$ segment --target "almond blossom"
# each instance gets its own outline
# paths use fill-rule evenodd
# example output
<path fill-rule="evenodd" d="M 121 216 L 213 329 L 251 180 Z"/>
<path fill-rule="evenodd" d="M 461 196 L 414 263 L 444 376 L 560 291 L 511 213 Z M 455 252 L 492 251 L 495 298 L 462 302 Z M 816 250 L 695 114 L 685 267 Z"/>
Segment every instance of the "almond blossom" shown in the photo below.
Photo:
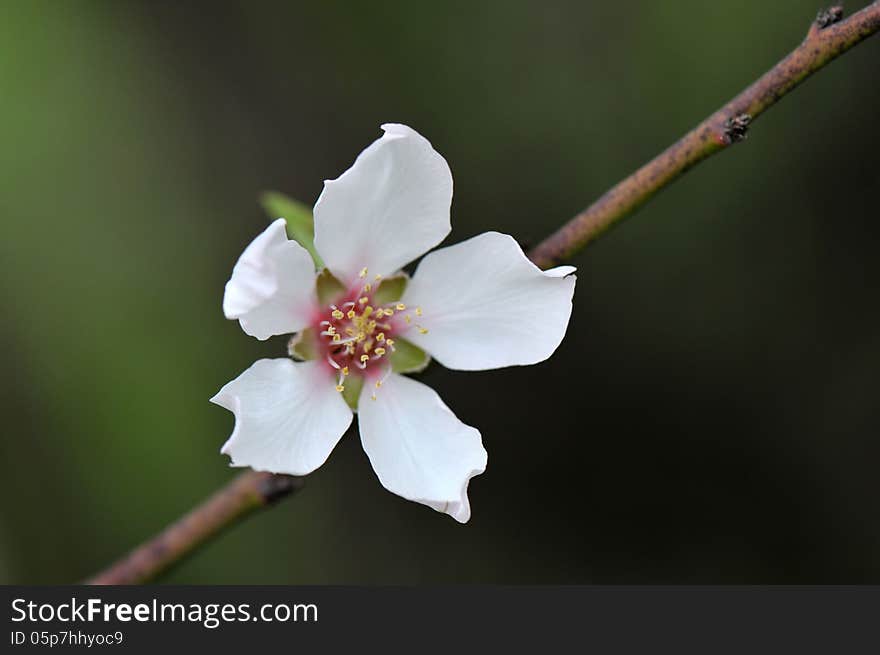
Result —
<path fill-rule="evenodd" d="M 322 465 L 357 415 L 361 442 L 383 487 L 467 523 L 471 513 L 467 491 L 471 478 L 484 472 L 488 459 L 479 430 L 460 421 L 433 389 L 403 373 L 420 371 L 428 360 L 400 364 L 403 353 L 426 353 L 449 369 L 475 371 L 542 362 L 557 349 L 569 324 L 575 280 L 572 266 L 542 271 L 528 259 L 512 236 L 490 231 L 460 243 L 428 253 L 410 280 L 400 269 L 437 245 L 449 234 L 453 182 L 448 164 L 424 137 L 405 125 L 385 124 L 383 136 L 366 148 L 343 175 L 326 183 L 314 209 L 314 246 L 327 269 L 316 271 L 315 261 L 304 247 L 287 237 L 284 218 L 276 220 L 243 251 L 226 286 L 222 307 L 227 318 L 238 320 L 245 333 L 262 340 L 274 335 L 294 334 L 291 358 L 261 359 L 224 387 L 210 400 L 235 413 L 235 428 L 222 449 L 236 466 L 303 476 Z"/>

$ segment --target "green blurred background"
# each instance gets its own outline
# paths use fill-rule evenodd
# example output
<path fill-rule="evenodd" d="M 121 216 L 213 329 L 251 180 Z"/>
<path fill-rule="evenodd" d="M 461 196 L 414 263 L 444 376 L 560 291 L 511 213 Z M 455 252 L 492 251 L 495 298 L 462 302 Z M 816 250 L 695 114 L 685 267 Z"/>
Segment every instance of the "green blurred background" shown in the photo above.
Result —
<path fill-rule="evenodd" d="M 798 43 L 818 8 L 815 0 L 581 2 L 307 3 L 43 2 L 20 0 L 0 4 L 0 291 L 2 322 L 0 583 L 55 583 L 81 580 L 153 533 L 235 475 L 218 451 L 232 428 L 232 415 L 206 400 L 258 357 L 284 355 L 284 338 L 258 343 L 221 315 L 222 288 L 240 251 L 268 222 L 256 202 L 259 191 L 275 188 L 311 204 L 325 179 L 338 176 L 389 120 L 408 123 L 426 135 L 451 164 L 456 184 L 451 242 L 494 228 L 531 245 L 728 99 Z M 759 120 L 746 143 L 695 169 L 630 220 L 576 258 L 579 278 L 570 335 L 552 360 L 533 368 L 469 374 L 433 367 L 423 375 L 463 420 L 479 427 L 490 455 L 488 471 L 470 485 L 474 516 L 466 526 L 382 490 L 355 435 L 349 434 L 299 496 L 232 529 L 162 580 L 180 583 L 659 582 L 880 582 L 880 483 L 877 478 L 880 359 L 878 173 L 880 36 L 842 57 Z"/>

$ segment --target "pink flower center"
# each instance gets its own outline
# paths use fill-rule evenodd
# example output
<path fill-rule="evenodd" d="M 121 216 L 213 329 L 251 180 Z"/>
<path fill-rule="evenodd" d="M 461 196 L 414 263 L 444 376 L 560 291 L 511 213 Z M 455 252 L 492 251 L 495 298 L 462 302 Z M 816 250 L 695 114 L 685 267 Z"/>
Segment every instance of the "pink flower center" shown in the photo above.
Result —
<path fill-rule="evenodd" d="M 349 375 L 358 374 L 375 379 L 374 383 L 377 389 L 391 372 L 390 356 L 395 350 L 395 335 L 411 326 L 427 333 L 425 328 L 414 322 L 414 317 L 421 316 L 421 307 L 410 311 L 404 303 L 397 301 L 380 304 L 374 300 L 381 278 L 377 275 L 373 282 L 361 282 L 343 297 L 344 301 L 329 305 L 318 327 L 320 341 L 326 360 L 338 373 L 337 392 L 345 391 L 345 380 Z M 360 274 L 361 281 L 367 277 L 366 267 Z"/>

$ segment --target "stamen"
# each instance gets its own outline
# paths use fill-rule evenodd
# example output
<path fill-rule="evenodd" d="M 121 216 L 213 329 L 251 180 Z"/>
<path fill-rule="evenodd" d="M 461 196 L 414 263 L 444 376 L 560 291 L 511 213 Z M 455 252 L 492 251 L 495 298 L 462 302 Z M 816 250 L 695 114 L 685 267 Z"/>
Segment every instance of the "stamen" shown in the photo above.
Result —
<path fill-rule="evenodd" d="M 377 389 L 381 388 L 382 384 L 387 380 L 390 375 L 392 371 L 390 366 L 386 368 L 383 376 L 375 382 L 374 386 Z M 377 398 L 374 391 L 371 397 L 374 401 Z"/>
<path fill-rule="evenodd" d="M 345 389 L 344 385 L 340 384 L 337 384 L 335 388 L 337 392 L 342 393 Z"/>
<path fill-rule="evenodd" d="M 337 387 L 341 392 L 345 387 L 344 380 L 353 372 L 364 371 L 373 363 L 386 358 L 396 350 L 393 336 L 396 325 L 389 319 L 399 312 L 408 325 L 415 323 L 413 317 L 421 315 L 421 308 L 407 308 L 406 304 L 396 300 L 378 307 L 373 296 L 382 279 L 382 275 L 368 276 L 366 267 L 360 271 L 361 285 L 360 292 L 350 300 L 329 305 L 330 312 L 329 320 L 320 321 L 319 334 L 325 338 L 326 359 L 338 375 Z M 392 367 L 387 363 L 377 364 L 385 374 L 372 378 L 376 389 L 380 388 L 390 373 Z M 414 324 L 424 335 L 428 331 L 419 324 Z"/>
<path fill-rule="evenodd" d="M 422 316 L 422 311 L 421 307 L 416 307 L 415 312 L 417 317 L 418 316 Z"/>

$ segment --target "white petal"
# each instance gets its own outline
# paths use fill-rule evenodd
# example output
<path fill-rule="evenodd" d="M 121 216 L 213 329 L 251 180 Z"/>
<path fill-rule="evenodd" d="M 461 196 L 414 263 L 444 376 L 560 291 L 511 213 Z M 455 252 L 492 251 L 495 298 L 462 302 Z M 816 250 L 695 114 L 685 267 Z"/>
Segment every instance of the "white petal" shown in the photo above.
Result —
<path fill-rule="evenodd" d="M 391 274 L 442 241 L 450 230 L 450 208 L 452 196 L 452 176 L 446 160 L 435 151 L 427 140 L 409 127 L 386 123 L 382 128 L 386 133 L 362 152 L 351 167 L 337 179 L 325 181 L 324 189 L 315 206 L 315 246 L 329 269 L 347 285 L 353 281 L 365 266 L 371 276 Z"/>
<path fill-rule="evenodd" d="M 308 323 L 315 304 L 315 273 L 313 261 L 307 250 L 294 241 L 288 240 L 285 229 L 286 221 L 279 217 L 249 244 L 240 257 L 225 288 L 223 310 L 227 318 L 238 319 L 243 330 L 248 334 L 262 340 L 274 335 L 285 334 L 298 331 Z"/>
<path fill-rule="evenodd" d="M 461 422 L 430 387 L 402 375 L 391 374 L 377 392 L 375 401 L 370 398 L 373 388 L 366 387 L 359 402 L 359 427 L 363 446 L 381 483 L 386 489 L 407 499 L 427 505 L 464 523 L 470 519 L 470 507 L 467 492 L 469 480 L 485 471 L 487 457 L 479 431 Z"/>
<path fill-rule="evenodd" d="M 576 267 L 572 266 L 566 265 L 544 270 L 544 274 L 548 276 L 555 277 L 565 277 L 572 274 L 576 271 Z"/>
<path fill-rule="evenodd" d="M 220 451 L 230 456 L 232 466 L 250 466 L 256 470 L 304 476 L 322 465 L 351 423 L 353 414 L 340 394 L 336 390 L 332 372 L 321 362 L 296 363 L 288 359 L 263 359 L 257 361 L 237 378 L 224 386 L 210 401 L 235 413 L 235 426 L 231 436 Z"/>
<path fill-rule="evenodd" d="M 515 240 L 508 235 L 488 232 L 458 244 L 432 252 L 422 260 L 402 299 L 408 307 L 420 306 L 423 313 L 402 336 L 428 352 L 446 367 L 461 370 L 483 370 L 515 365 L 529 365 L 545 360 L 555 351 L 565 334 L 571 313 L 575 278 L 567 266 L 545 273 L 528 260 Z M 429 331 L 425 334 L 415 327 L 417 323 Z"/>

